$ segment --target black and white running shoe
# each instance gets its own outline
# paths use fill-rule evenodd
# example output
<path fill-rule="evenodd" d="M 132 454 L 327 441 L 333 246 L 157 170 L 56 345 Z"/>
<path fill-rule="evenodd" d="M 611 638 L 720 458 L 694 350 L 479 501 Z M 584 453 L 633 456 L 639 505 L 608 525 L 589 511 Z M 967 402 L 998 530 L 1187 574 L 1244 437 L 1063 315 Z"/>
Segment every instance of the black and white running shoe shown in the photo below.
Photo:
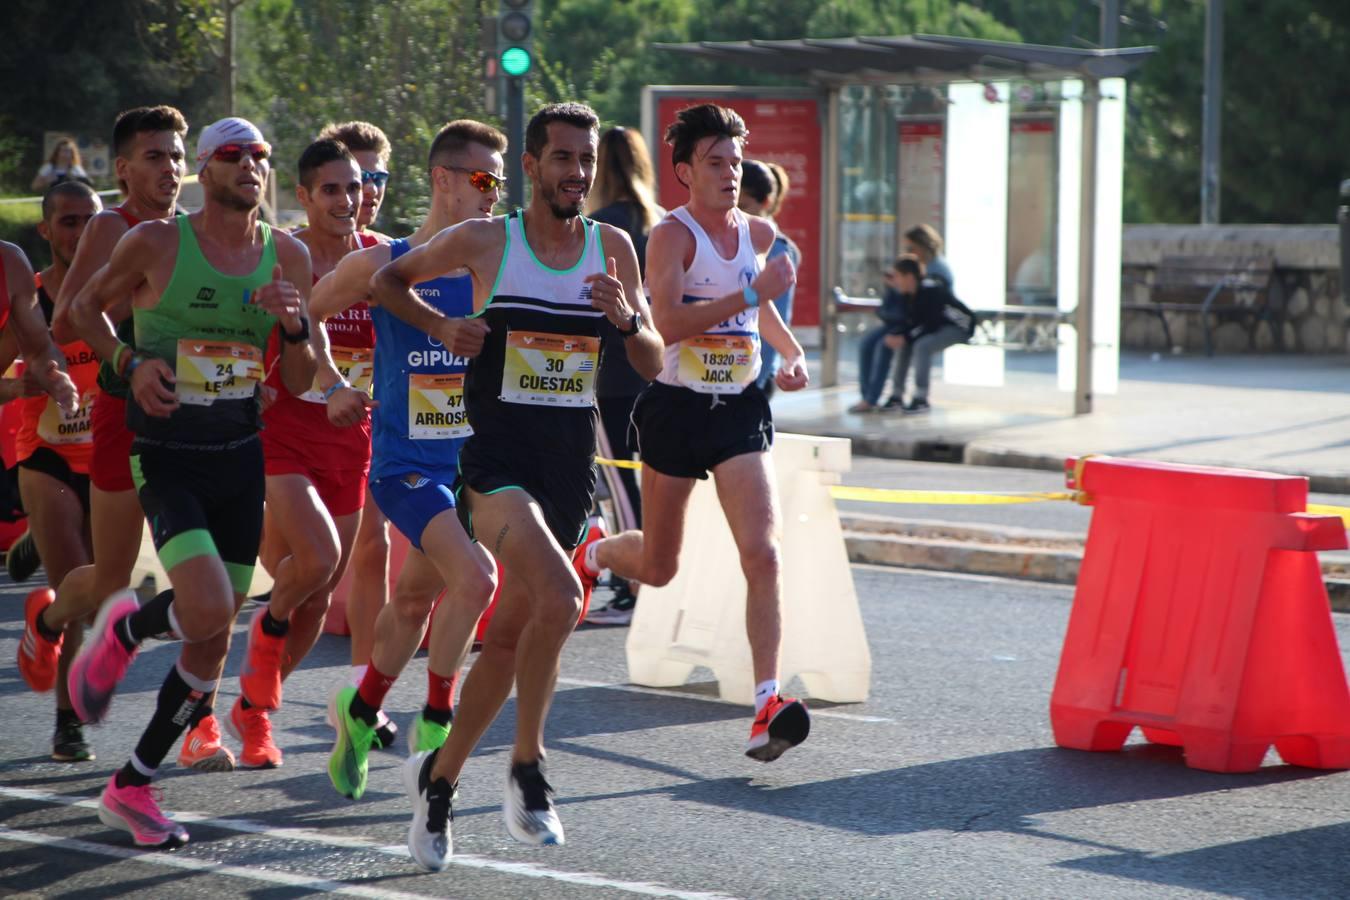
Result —
<path fill-rule="evenodd" d="M 453 820 L 452 794 L 455 788 L 444 778 L 431 782 L 430 775 L 435 759 L 435 751 L 425 751 L 409 757 L 404 763 L 402 773 L 405 788 L 413 806 L 413 819 L 409 829 L 408 846 L 411 855 L 418 864 L 431 871 L 442 871 L 450 864 L 453 848 L 451 828 Z"/>
<path fill-rule="evenodd" d="M 509 833 L 517 840 L 532 845 L 561 845 L 565 843 L 564 830 L 551 799 L 553 791 L 541 772 L 540 762 L 514 763 L 509 771 L 505 790 L 504 813 Z"/>

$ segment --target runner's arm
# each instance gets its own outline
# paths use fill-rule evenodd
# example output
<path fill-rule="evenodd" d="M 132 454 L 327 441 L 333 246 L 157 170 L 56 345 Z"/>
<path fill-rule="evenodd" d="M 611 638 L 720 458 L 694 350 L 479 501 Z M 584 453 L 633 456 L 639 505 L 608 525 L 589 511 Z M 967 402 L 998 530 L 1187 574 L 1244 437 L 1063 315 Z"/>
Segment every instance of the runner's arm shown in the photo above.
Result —
<path fill-rule="evenodd" d="M 130 298 L 146 281 L 146 276 L 163 247 L 153 235 L 163 223 L 151 221 L 126 233 L 115 245 L 106 264 L 92 274 L 69 300 L 68 315 L 77 337 L 85 341 L 101 359 L 115 365 L 118 374 L 125 370 L 131 354 L 125 350 L 118 352 L 122 345 L 105 311 Z"/>
<path fill-rule="evenodd" d="M 63 344 L 79 338 L 71 315 L 71 305 L 74 298 L 95 273 L 109 260 L 116 244 L 129 230 L 126 221 L 116 212 L 105 210 L 94 217 L 88 224 L 77 245 L 77 250 L 54 303 L 51 330 L 54 340 Z"/>
<path fill-rule="evenodd" d="M 621 331 L 628 331 L 633 313 L 641 317 L 642 327 L 637 334 L 622 338 L 629 363 L 646 380 L 652 380 L 659 374 L 662 367 L 662 337 L 656 330 L 642 287 L 639 263 L 628 234 L 610 225 L 601 224 L 600 229 L 608 269 L 606 281 L 612 278 L 618 281 L 620 303 L 616 303 L 613 309 L 606 309 L 597 299 L 596 306 L 604 310 L 611 323 Z M 600 278 L 591 275 L 593 294 L 599 289 Z"/>
<path fill-rule="evenodd" d="M 63 408 L 72 411 L 78 407 L 78 393 L 72 381 L 65 372 L 66 359 L 52 340 L 38 302 L 34 274 L 25 255 L 17 246 L 0 243 L 0 253 L 3 257 L 6 287 L 10 300 L 10 328 L 25 359 L 27 377 L 35 379 Z"/>
<path fill-rule="evenodd" d="M 473 318 L 449 318 L 416 296 L 412 286 L 462 268 L 475 269 L 473 261 L 485 252 L 490 252 L 493 239 L 504 240 L 504 231 L 496 220 L 470 220 L 441 231 L 429 241 L 381 267 L 370 280 L 370 304 L 385 307 L 391 314 L 440 341 L 447 350 L 460 356 L 475 357 L 481 350 L 488 327 L 483 321 Z"/>
<path fill-rule="evenodd" d="M 253 300 L 277 317 L 281 340 L 280 374 L 283 385 L 293 395 L 297 396 L 309 389 L 313 382 L 316 368 L 316 346 L 321 342 L 324 356 L 328 356 L 327 340 L 322 328 L 309 322 L 307 304 L 313 283 L 312 266 L 308 250 L 303 243 L 287 235 L 275 233 L 277 261 L 272 282 L 259 288 Z M 309 339 L 295 342 L 287 336 L 300 334 L 307 326 L 310 331 Z"/>
<path fill-rule="evenodd" d="M 683 285 L 687 259 L 693 256 L 694 237 L 682 223 L 667 219 L 652 229 L 647 248 L 647 278 L 655 324 L 665 342 L 671 344 L 703 333 L 712 327 L 749 307 L 743 290 L 712 300 L 684 302 Z M 774 258 L 751 283 L 763 306 L 767 306 L 796 279 L 790 261 L 786 255 Z"/>

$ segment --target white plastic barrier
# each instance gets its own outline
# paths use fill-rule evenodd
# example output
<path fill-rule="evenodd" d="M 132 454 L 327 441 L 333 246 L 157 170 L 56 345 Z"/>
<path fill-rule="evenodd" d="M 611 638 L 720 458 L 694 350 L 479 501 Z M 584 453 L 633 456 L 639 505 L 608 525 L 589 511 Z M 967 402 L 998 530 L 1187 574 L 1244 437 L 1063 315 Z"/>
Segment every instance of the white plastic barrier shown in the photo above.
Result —
<path fill-rule="evenodd" d="M 810 697 L 836 702 L 862 702 L 868 695 L 872 661 L 859 611 L 840 521 L 829 489 L 851 465 L 851 443 L 845 439 L 779 434 L 772 449 L 782 513 L 783 598 L 780 679 L 784 685 L 795 675 L 801 678 Z M 683 685 L 696 665 L 712 669 L 723 699 L 751 704 L 755 684 L 745 624 L 746 587 L 737 551 L 711 479 L 696 484 L 688 508 L 679 572 L 667 587 L 643 587 L 628 635 L 627 654 L 630 681 L 644 686 Z"/>
<path fill-rule="evenodd" d="M 147 578 L 152 579 L 155 585 L 154 593 L 168 589 L 170 585 L 167 575 L 157 556 L 148 524 L 143 529 L 143 536 L 137 560 L 133 568 L 130 585 L 134 589 L 138 589 Z M 269 591 L 272 586 L 272 580 L 259 560 L 255 565 L 253 578 L 248 595 L 253 596 Z"/>

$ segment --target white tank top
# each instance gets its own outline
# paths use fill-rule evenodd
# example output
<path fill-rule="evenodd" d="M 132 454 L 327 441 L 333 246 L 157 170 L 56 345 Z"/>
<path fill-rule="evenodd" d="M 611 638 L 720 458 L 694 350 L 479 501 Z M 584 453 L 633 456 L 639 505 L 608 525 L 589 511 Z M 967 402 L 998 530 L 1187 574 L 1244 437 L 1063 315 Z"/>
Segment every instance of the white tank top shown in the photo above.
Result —
<path fill-rule="evenodd" d="M 709 394 L 738 394 L 756 379 L 761 368 L 758 307 L 744 308 L 728 319 L 709 328 L 702 334 L 665 346 L 663 353 L 663 368 L 656 379 L 662 383 Z M 683 224 L 694 235 L 696 246 L 691 265 L 684 274 L 682 297 L 684 303 L 717 299 L 746 288 L 762 270 L 762 261 L 754 250 L 748 219 L 740 210 L 733 210 L 737 225 L 737 253 L 728 260 L 721 256 L 704 230 L 683 206 L 668 214 Z"/>

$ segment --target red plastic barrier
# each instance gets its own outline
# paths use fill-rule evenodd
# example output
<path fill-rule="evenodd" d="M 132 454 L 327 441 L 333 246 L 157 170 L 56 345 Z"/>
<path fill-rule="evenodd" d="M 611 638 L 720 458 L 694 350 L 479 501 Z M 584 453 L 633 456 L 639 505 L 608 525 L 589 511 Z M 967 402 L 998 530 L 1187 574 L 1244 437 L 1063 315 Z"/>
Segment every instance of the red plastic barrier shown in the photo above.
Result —
<path fill-rule="evenodd" d="M 1183 746 L 1190 767 L 1223 772 L 1255 771 L 1272 743 L 1285 763 L 1314 768 L 1350 768 L 1350 694 L 1315 551 L 1347 548 L 1345 525 L 1338 517 L 1307 515 L 1307 479 L 1257 472 L 1093 457 L 1071 462 L 1070 487 L 1084 491 L 1094 511 L 1051 702 L 1051 721 L 1057 745 L 1073 749 L 1118 750 L 1137 725 L 1149 740 Z"/>
<path fill-rule="evenodd" d="M 17 461 L 16 438 L 21 413 L 17 402 L 0 406 L 0 459 L 6 469 L 13 468 Z M 27 528 L 26 518 L 21 518 L 14 522 L 0 522 L 0 549 L 7 550 Z"/>

